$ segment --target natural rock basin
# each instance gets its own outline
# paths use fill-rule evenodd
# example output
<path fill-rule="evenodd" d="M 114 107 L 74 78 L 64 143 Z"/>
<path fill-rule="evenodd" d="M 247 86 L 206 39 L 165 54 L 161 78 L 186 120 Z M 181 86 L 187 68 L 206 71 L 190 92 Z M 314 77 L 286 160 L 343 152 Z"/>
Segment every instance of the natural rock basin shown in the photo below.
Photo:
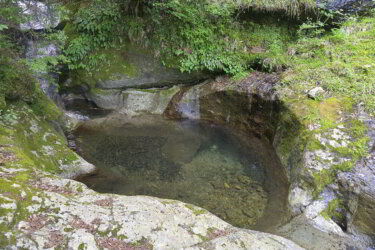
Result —
<path fill-rule="evenodd" d="M 178 200 L 204 208 L 232 224 L 240 227 L 261 229 L 268 231 L 281 223 L 285 215 L 285 204 L 287 193 L 287 183 L 273 148 L 264 141 L 256 137 L 207 122 L 186 120 L 180 121 L 165 120 L 160 116 L 144 116 L 129 118 L 117 115 L 113 115 L 105 118 L 91 120 L 86 122 L 75 131 L 77 147 L 80 154 L 88 161 L 98 167 L 95 173 L 78 177 L 79 180 L 100 193 L 113 193 L 127 195 L 145 195 Z M 194 214 L 204 213 L 204 210 L 194 210 Z"/>

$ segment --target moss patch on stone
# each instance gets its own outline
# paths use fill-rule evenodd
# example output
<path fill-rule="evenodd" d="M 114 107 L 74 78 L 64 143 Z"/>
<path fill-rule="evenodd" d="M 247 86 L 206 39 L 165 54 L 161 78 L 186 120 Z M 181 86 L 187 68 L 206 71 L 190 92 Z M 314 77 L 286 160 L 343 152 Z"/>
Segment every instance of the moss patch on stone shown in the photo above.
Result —
<path fill-rule="evenodd" d="M 201 209 L 190 204 L 185 204 L 185 207 L 192 211 L 196 216 L 198 216 L 202 214 L 205 214 L 206 212 L 206 210 L 202 209 Z"/>
<path fill-rule="evenodd" d="M 138 75 L 138 71 L 135 65 L 127 58 L 128 49 L 129 44 L 128 44 L 117 47 L 119 48 L 104 49 L 100 49 L 90 56 L 100 57 L 101 59 L 96 66 L 94 70 L 89 71 L 83 70 L 76 70 L 72 72 L 73 76 L 73 81 L 74 85 L 79 85 L 84 84 L 91 87 L 95 87 L 98 81 L 115 80 L 119 79 L 120 76 L 127 76 L 130 78 L 136 77 Z"/>
<path fill-rule="evenodd" d="M 0 237 L 0 246 L 6 246 L 10 244 L 14 244 L 18 230 L 15 226 L 21 221 L 28 221 L 33 219 L 41 210 L 37 207 L 32 211 L 29 206 L 37 204 L 42 201 L 44 196 L 37 186 L 33 184 L 37 178 L 41 178 L 48 175 L 48 173 L 57 174 L 61 172 L 60 165 L 65 164 L 69 165 L 72 162 L 77 160 L 77 156 L 69 149 L 62 135 L 58 134 L 49 123 L 35 115 L 32 109 L 26 104 L 20 102 L 9 105 L 4 113 L 0 118 L 0 135 L 1 155 L 5 152 L 14 156 L 8 158 L 0 164 L 0 204 L 0 217 L 11 219 L 0 220 L 0 226 L 2 233 Z M 4 205 L 8 203 L 12 205 Z"/>
<path fill-rule="evenodd" d="M 364 102 L 366 108 L 370 113 L 374 113 L 375 109 L 375 67 L 372 53 L 375 49 L 375 30 L 372 25 L 375 21 L 375 17 L 368 17 L 364 18 L 352 18 L 339 29 L 335 29 L 328 35 L 317 38 L 305 38 L 299 39 L 295 45 L 289 45 L 298 52 L 289 60 L 292 67 L 283 74 L 283 82 L 291 86 L 301 93 L 307 89 L 312 88 L 318 85 L 336 96 L 345 96 L 351 98 L 356 103 Z"/>
<path fill-rule="evenodd" d="M 375 93 L 375 74 L 372 55 L 370 51 L 374 50 L 374 43 L 370 43 L 375 39 L 374 29 L 370 23 L 375 21 L 373 17 L 354 19 L 344 24 L 342 28 L 335 30 L 330 34 L 317 38 L 300 38 L 295 45 L 290 45 L 298 52 L 291 59 L 291 67 L 282 74 L 279 90 L 282 94 L 281 98 L 290 111 L 295 114 L 301 126 L 297 136 L 291 136 L 288 143 L 284 142 L 285 150 L 280 150 L 282 157 L 292 155 L 290 149 L 296 148 L 298 140 L 301 152 L 307 150 L 311 152 L 323 151 L 332 153 L 338 161 L 329 161 L 316 156 L 314 161 L 320 162 L 324 169 L 318 171 L 310 169 L 316 196 L 328 185 L 334 182 L 339 171 L 351 171 L 357 161 L 368 154 L 368 143 L 367 126 L 352 115 L 358 103 L 363 103 L 367 112 L 374 115 Z M 307 91 L 318 85 L 324 88 L 325 92 L 321 97 L 313 100 L 307 97 Z M 333 137 L 333 131 L 338 131 L 343 134 L 345 138 Z"/>
<path fill-rule="evenodd" d="M 327 220 L 336 218 L 337 219 L 341 220 L 343 219 L 343 215 L 339 212 L 339 209 L 342 209 L 344 205 L 344 203 L 342 200 L 338 199 L 333 199 L 333 200 L 329 202 L 327 208 L 323 210 L 320 214 Z"/>

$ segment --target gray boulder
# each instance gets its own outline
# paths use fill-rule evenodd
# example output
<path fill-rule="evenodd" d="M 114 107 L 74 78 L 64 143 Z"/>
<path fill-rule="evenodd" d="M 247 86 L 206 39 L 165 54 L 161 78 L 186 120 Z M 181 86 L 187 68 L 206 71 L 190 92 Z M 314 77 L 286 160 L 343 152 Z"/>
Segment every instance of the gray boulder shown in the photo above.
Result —
<path fill-rule="evenodd" d="M 21 30 L 40 30 L 48 28 L 54 28 L 60 23 L 60 18 L 59 14 L 55 5 L 46 4 L 42 2 L 31 0 L 22 0 L 17 2 L 28 19 L 27 22 L 21 24 L 20 26 Z"/>
<path fill-rule="evenodd" d="M 168 87 L 180 84 L 194 84 L 208 77 L 206 74 L 200 72 L 192 73 L 181 72 L 178 68 L 164 66 L 161 62 L 159 58 L 155 58 L 152 52 L 150 51 L 139 48 L 130 44 L 127 44 L 121 48 L 101 51 L 97 52 L 106 56 L 107 62 L 100 66 L 97 71 L 93 72 L 90 76 L 87 72 L 76 72 L 71 75 L 71 79 L 64 84 L 68 87 L 72 85 L 80 85 L 84 84 L 90 86 L 103 89 L 145 88 Z"/>
<path fill-rule="evenodd" d="M 343 10 L 345 12 L 360 12 L 365 11 L 369 8 L 373 8 L 375 5 L 374 1 L 370 0 L 317 0 L 317 6 L 324 9 L 335 11 L 339 10 Z"/>

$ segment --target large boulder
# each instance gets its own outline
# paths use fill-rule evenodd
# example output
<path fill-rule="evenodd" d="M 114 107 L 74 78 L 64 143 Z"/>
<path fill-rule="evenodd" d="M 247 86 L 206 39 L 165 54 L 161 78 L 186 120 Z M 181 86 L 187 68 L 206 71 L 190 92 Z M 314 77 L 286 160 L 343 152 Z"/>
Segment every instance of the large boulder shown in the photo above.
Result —
<path fill-rule="evenodd" d="M 335 11 L 339 11 L 341 10 L 347 12 L 360 12 L 368 10 L 369 8 L 373 8 L 375 5 L 374 1 L 370 0 L 317 0 L 317 6 L 324 9 Z"/>
<path fill-rule="evenodd" d="M 30 64 L 35 76 L 38 80 L 40 84 L 40 88 L 46 96 L 47 96 L 52 100 L 59 106 L 62 107 L 62 100 L 59 93 L 59 87 L 54 81 L 58 79 L 58 75 L 48 72 L 50 60 L 54 57 L 58 56 L 61 52 L 59 47 L 54 43 L 49 42 L 42 40 L 31 40 L 27 42 L 26 46 L 25 57 L 31 62 L 35 62 Z"/>
<path fill-rule="evenodd" d="M 24 208 L 33 212 L 23 220 L 15 224 L 16 231 L 3 231 L 8 240 L 17 235 L 15 242 L 9 240 L 7 247 L 31 249 L 52 248 L 62 247 L 68 249 L 224 249 L 285 249 L 303 249 L 296 244 L 279 236 L 234 227 L 206 211 L 192 205 L 188 205 L 178 201 L 161 199 L 143 196 L 122 196 L 96 193 L 80 183 L 70 180 L 44 177 L 32 182 L 36 188 L 35 193 L 30 194 L 30 205 Z M 16 210 L 11 209 L 5 214 L 5 218 L 15 215 Z M 17 201 L 10 198 L 5 198 L 10 205 Z"/>
<path fill-rule="evenodd" d="M 19 0 L 18 4 L 27 18 L 27 22 L 20 24 L 20 28 L 23 30 L 40 30 L 50 28 L 55 28 L 60 22 L 60 16 L 56 6 L 50 4 L 46 4 L 40 1 L 30 0 Z"/>
<path fill-rule="evenodd" d="M 280 104 L 277 100 L 277 96 L 273 87 L 279 80 L 278 74 L 266 74 L 255 72 L 251 76 L 240 82 L 234 82 L 224 77 L 219 77 L 212 81 L 207 81 L 197 85 L 187 88 L 180 92 L 178 96 L 174 98 L 165 113 L 168 116 L 172 118 L 182 118 L 207 120 L 222 124 L 232 125 L 241 129 L 251 131 L 272 141 L 277 122 L 279 118 Z"/>
<path fill-rule="evenodd" d="M 171 67 L 165 66 L 161 63 L 160 59 L 155 57 L 152 52 L 135 46 L 130 44 L 127 44 L 120 48 L 104 50 L 100 50 L 96 53 L 106 55 L 107 61 L 96 70 L 90 74 L 80 71 L 73 73 L 71 78 L 65 82 L 65 86 L 84 84 L 103 89 L 115 89 L 138 88 L 170 87 L 174 85 L 183 84 L 194 84 L 208 77 L 206 74 L 200 72 L 190 73 L 182 72 L 176 67 Z"/>

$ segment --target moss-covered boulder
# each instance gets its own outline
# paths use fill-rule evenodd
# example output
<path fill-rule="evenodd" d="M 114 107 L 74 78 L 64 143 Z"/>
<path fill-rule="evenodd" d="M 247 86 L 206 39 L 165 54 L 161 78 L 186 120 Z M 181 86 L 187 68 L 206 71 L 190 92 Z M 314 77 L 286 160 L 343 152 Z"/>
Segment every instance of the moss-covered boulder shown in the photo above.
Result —
<path fill-rule="evenodd" d="M 9 154 L 14 155 L 14 159 L 23 160 L 20 162 L 16 161 L 4 162 L 4 167 L 17 165 L 23 168 L 27 167 L 27 172 L 38 171 L 43 171 L 48 172 L 68 178 L 72 178 L 80 174 L 87 173 L 94 170 L 94 166 L 86 162 L 79 156 L 67 147 L 67 142 L 64 135 L 59 133 L 56 129 L 54 125 L 47 122 L 40 116 L 35 115 L 37 107 L 35 105 L 32 110 L 28 105 L 21 103 L 9 105 L 0 117 L 0 145 L 7 145 Z"/>
<path fill-rule="evenodd" d="M 65 82 L 66 86 L 82 85 L 82 84 L 103 89 L 147 88 L 172 86 L 179 84 L 194 84 L 209 76 L 200 72 L 188 73 L 183 73 L 177 68 L 164 66 L 161 62 L 159 58 L 155 58 L 153 52 L 139 48 L 133 45 L 127 44 L 121 48 L 104 50 L 97 51 L 97 54 L 105 56 L 106 60 L 93 71 L 89 73 L 85 71 L 80 71 L 73 73 L 72 78 Z"/>

